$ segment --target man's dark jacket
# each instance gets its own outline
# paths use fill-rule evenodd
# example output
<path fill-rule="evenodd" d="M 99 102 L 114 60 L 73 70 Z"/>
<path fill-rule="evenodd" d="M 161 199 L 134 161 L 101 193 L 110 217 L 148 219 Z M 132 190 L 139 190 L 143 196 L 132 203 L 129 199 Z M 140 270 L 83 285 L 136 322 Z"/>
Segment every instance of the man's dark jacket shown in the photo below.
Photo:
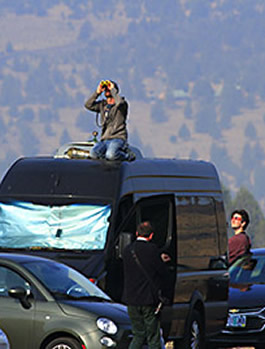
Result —
<path fill-rule="evenodd" d="M 128 103 L 124 98 L 120 96 L 115 88 L 111 88 L 111 93 L 115 101 L 115 103 L 110 110 L 110 111 L 106 120 L 105 113 L 105 109 L 107 105 L 107 101 L 105 99 L 97 101 L 99 94 L 95 91 L 88 99 L 85 104 L 85 107 L 90 110 L 96 112 L 100 114 L 100 123 L 102 126 L 101 140 L 121 139 L 127 142 L 128 135 L 127 133 L 126 122 L 128 111 Z"/>
<path fill-rule="evenodd" d="M 125 248 L 123 255 L 124 271 L 124 283 L 123 302 L 128 305 L 157 305 L 159 301 L 158 298 L 158 290 L 165 286 L 166 280 L 168 273 L 165 263 L 161 260 L 160 253 L 157 247 L 154 243 L 140 240 L 136 240 L 135 242 Z M 142 266 L 151 279 L 153 284 L 152 285 L 143 271 L 138 265 L 131 252 L 132 246 Z"/>

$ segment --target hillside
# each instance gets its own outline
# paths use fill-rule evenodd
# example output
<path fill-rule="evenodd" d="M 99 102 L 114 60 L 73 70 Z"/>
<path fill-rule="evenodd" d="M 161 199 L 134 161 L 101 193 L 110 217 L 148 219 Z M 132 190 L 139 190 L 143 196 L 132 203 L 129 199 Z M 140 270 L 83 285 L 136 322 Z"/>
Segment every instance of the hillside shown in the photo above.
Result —
<path fill-rule="evenodd" d="M 74 0 L 70 1 L 48 0 L 37 2 L 26 0 L 22 3 L 17 0 L 13 2 L 0 2 L 1 17 L 0 26 L 0 123 L 1 131 L 0 170 L 2 174 L 16 158 L 23 156 L 54 153 L 61 144 L 73 140 L 87 140 L 96 127 L 94 115 L 84 110 L 83 103 L 102 78 L 111 78 L 117 81 L 130 104 L 129 130 L 131 143 L 142 148 L 146 156 L 193 158 L 213 161 L 217 166 L 223 182 L 234 192 L 242 185 L 250 189 L 265 210 L 265 192 L 262 181 L 265 167 L 265 89 L 264 78 L 260 70 L 265 60 L 264 21 L 265 4 L 260 0 L 171 1 L 144 1 L 114 0 L 107 2 Z"/>

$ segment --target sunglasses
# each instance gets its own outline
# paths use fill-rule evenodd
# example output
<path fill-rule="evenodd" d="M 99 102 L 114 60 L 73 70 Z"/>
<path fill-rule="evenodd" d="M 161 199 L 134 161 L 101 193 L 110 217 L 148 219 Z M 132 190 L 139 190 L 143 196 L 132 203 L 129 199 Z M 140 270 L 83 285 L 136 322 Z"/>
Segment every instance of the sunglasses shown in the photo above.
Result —
<path fill-rule="evenodd" d="M 240 216 L 233 216 L 231 219 L 231 220 L 242 221 L 242 217 Z"/>

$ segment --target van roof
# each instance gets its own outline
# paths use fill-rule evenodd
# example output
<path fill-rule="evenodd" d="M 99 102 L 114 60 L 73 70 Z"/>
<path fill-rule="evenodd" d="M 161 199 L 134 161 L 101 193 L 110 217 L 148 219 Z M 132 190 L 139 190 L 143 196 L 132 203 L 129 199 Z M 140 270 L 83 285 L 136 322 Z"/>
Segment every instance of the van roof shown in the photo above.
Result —
<path fill-rule="evenodd" d="M 203 161 L 168 159 L 142 159 L 131 162 L 118 162 L 69 159 L 49 157 L 37 157 L 27 158 L 19 158 L 10 168 L 3 179 L 0 188 L 0 198 L 12 198 L 21 199 L 27 197 L 61 197 L 74 199 L 103 197 L 106 199 L 112 199 L 116 197 L 118 189 L 121 195 L 133 192 L 141 192 L 145 191 L 149 192 L 199 190 L 220 191 L 220 185 L 217 173 L 213 164 Z M 121 180 L 122 185 L 119 185 L 120 178 Z"/>

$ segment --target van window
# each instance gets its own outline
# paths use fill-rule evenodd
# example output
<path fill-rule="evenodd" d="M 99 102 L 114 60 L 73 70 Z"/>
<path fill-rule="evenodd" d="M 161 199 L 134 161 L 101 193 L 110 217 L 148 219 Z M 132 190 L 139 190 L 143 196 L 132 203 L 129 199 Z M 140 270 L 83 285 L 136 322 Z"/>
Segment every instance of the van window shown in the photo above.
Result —
<path fill-rule="evenodd" d="M 214 201 L 213 198 L 204 196 L 186 196 L 184 197 L 176 197 L 176 206 L 177 218 L 176 218 L 178 242 L 178 257 L 205 256 L 218 255 L 218 247 L 217 232 L 218 232 Z"/>
<path fill-rule="evenodd" d="M 219 236 L 219 245 L 220 253 L 221 255 L 225 255 L 227 252 L 227 230 L 228 222 L 227 224 L 226 219 L 223 201 L 220 197 L 216 197 L 215 200 L 216 209 L 218 226 Z"/>
<path fill-rule="evenodd" d="M 165 246 L 168 241 L 171 237 L 170 230 L 172 229 L 172 225 L 170 223 L 170 217 L 173 216 L 169 214 L 172 210 L 172 206 L 171 201 L 169 196 L 165 197 L 154 197 L 142 200 L 140 205 L 139 214 L 139 223 L 145 221 L 150 221 L 154 229 L 155 235 L 154 233 L 153 242 L 160 248 Z"/>
<path fill-rule="evenodd" d="M 173 205 L 173 196 L 166 195 L 168 196 L 157 196 L 140 199 L 135 206 L 133 211 L 131 212 L 130 216 L 125 217 L 125 218 L 121 225 L 120 231 L 131 233 L 133 235 L 132 240 L 137 236 L 135 235 L 138 224 L 144 221 L 150 221 L 153 227 L 155 233 L 153 239 L 153 241 L 159 248 L 170 245 L 172 239 Z"/>

